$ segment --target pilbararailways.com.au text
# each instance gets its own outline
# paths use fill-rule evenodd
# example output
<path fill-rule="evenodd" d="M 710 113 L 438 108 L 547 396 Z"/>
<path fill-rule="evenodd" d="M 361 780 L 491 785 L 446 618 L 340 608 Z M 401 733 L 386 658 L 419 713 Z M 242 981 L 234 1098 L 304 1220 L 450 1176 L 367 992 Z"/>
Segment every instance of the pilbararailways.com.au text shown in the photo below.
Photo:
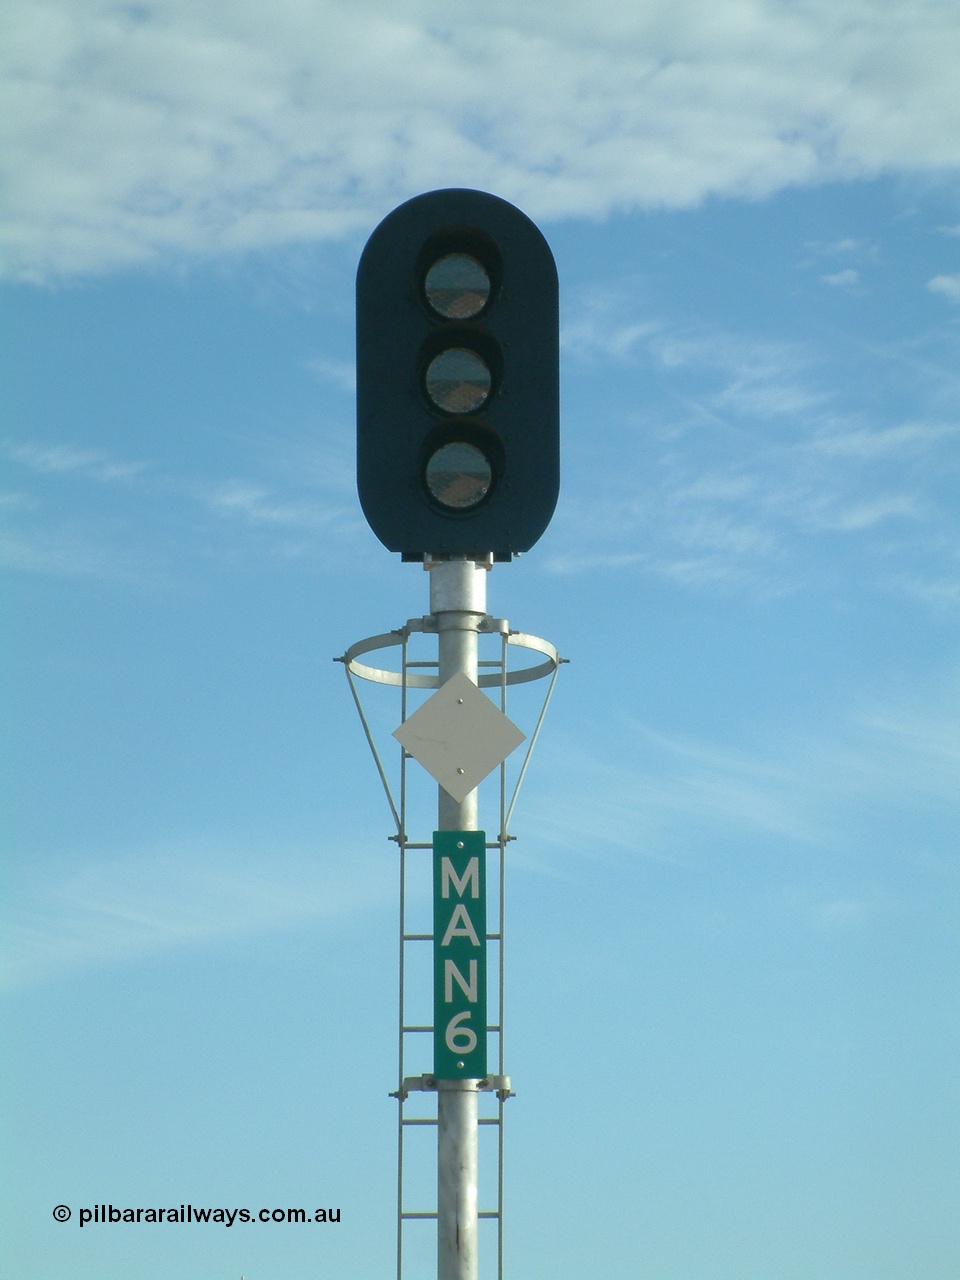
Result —
<path fill-rule="evenodd" d="M 324 1224 L 340 1222 L 341 1212 L 339 1208 L 319 1208 L 309 1211 L 302 1209 L 263 1209 L 259 1210 L 195 1207 L 189 1204 L 171 1208 L 119 1208 L 110 1203 L 79 1209 L 79 1226 L 119 1224 L 215 1224 L 230 1228 L 236 1223 Z"/>

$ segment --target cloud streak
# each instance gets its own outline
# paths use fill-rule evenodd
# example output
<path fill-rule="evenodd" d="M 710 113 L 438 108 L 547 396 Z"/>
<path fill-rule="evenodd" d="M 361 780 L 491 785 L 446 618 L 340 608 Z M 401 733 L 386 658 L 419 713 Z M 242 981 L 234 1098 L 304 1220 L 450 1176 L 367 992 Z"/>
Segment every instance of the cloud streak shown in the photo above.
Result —
<path fill-rule="evenodd" d="M 105 483 L 133 480 L 144 472 L 146 464 L 138 462 L 120 462 L 112 460 L 104 453 L 62 444 L 44 445 L 29 442 L 20 444 L 9 441 L 4 444 L 9 457 L 37 474 L 76 474 Z"/>
<path fill-rule="evenodd" d="M 391 868 L 365 857 L 344 860 L 337 871 L 323 865 L 315 854 L 268 847 L 254 851 L 225 850 L 199 841 L 192 845 L 168 845 L 118 857 L 92 860 L 75 871 L 34 883 L 28 897 L 8 916 L 0 973 L 0 984 L 11 990 L 82 968 L 128 963 L 147 957 L 244 937 L 296 928 L 308 923 L 342 920 L 391 900 L 396 890 Z"/>
<path fill-rule="evenodd" d="M 952 303 L 960 303 L 960 273 L 955 274 L 941 274 L 934 277 L 929 280 L 927 287 L 931 292 L 938 293 Z"/>
<path fill-rule="evenodd" d="M 546 749 L 551 758 L 541 772 L 558 780 L 561 791 L 540 787 L 528 823 L 542 838 L 574 852 L 592 851 L 603 859 L 625 849 L 656 860 L 694 862 L 733 840 L 776 851 L 787 844 L 844 855 L 873 846 L 872 823 L 908 821 L 913 835 L 903 843 L 902 856 L 913 858 L 942 847 L 942 837 L 928 833 L 955 825 L 960 791 L 960 725 L 955 710 L 927 711 L 909 707 L 880 706 L 847 714 L 817 734 L 770 735 L 763 746 L 748 748 L 663 732 L 625 718 L 608 725 L 605 751 L 588 753 L 570 742 Z"/>
<path fill-rule="evenodd" d="M 882 6 L 817 2 L 799 8 L 767 0 L 746 5 L 720 0 L 707 11 L 693 0 L 614 3 L 588 10 L 571 0 L 543 7 L 496 2 L 480 7 L 416 0 L 399 9 L 387 0 L 276 1 L 268 11 L 252 0 L 121 4 L 78 0 L 25 0 L 8 8 L 4 111 L 9 202 L 3 228 L 7 275 L 36 281 L 182 258 L 329 239 L 367 228 L 401 198 L 435 186 L 468 185 L 495 189 L 541 219 L 605 215 L 617 209 L 694 206 L 709 195 L 760 197 L 788 186 L 900 172 L 925 173 L 960 165 L 960 95 L 955 72 L 960 53 L 954 12 L 933 0 L 895 0 Z"/>
<path fill-rule="evenodd" d="M 590 467 L 578 493 L 566 496 L 559 510 L 550 567 L 560 573 L 627 566 L 702 590 L 748 590 L 766 597 L 800 589 L 814 577 L 821 584 L 842 582 L 849 561 L 859 585 L 924 598 L 922 582 L 939 582 L 955 571 L 957 419 L 954 373 L 922 358 L 923 339 L 868 347 L 837 333 L 833 348 L 815 338 L 781 340 L 645 315 L 634 299 L 643 287 L 633 283 L 605 293 L 597 289 L 574 305 L 563 334 L 568 387 L 602 392 L 604 417 L 615 426 L 616 471 L 597 469 L 597 460 L 585 455 L 581 464 Z M 889 404 L 903 398 L 904 372 L 917 387 L 910 418 L 892 416 L 879 389 L 890 387 Z M 568 397 L 567 422 L 577 425 Z"/>
<path fill-rule="evenodd" d="M 8 527 L 0 536 L 0 562 L 15 571 L 158 585 L 170 578 L 172 545 L 209 549 L 216 542 L 228 556 L 241 539 L 255 537 L 275 556 L 286 558 L 329 553 L 329 548 L 355 533 L 358 521 L 353 502 L 351 478 L 325 452 L 292 445 L 282 451 L 274 483 L 238 478 L 215 480 L 171 475 L 148 463 L 119 459 L 105 452 L 80 448 L 70 443 L 5 440 L 0 448 L 19 469 L 29 490 L 11 494 L 5 504 Z M 77 498 L 93 485 L 111 495 L 107 501 L 100 493 L 92 513 L 78 514 Z M 74 516 L 64 516 L 65 504 L 56 485 L 71 484 Z M 157 522 L 166 530 L 159 540 L 152 535 Z"/>

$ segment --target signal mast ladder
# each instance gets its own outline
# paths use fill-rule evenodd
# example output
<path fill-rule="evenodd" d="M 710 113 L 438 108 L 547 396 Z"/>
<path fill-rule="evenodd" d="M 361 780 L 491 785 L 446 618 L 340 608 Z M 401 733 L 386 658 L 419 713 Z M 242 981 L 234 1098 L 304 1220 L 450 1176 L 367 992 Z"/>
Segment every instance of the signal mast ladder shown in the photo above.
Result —
<path fill-rule="evenodd" d="M 434 1025 L 406 1022 L 407 948 L 434 941 L 432 933 L 409 932 L 407 918 L 408 853 L 421 854 L 434 848 L 432 842 L 412 841 L 407 837 L 407 761 L 412 758 L 399 744 L 399 807 L 395 801 L 357 686 L 358 679 L 401 689 L 401 724 L 407 720 L 409 690 L 439 688 L 438 660 L 418 661 L 409 658 L 410 635 L 437 632 L 434 615 L 409 620 L 403 627 L 354 643 L 337 661 L 343 663 L 351 691 L 397 829 L 393 839 L 399 848 L 399 897 L 398 1088 L 389 1095 L 398 1099 L 397 1153 L 397 1280 L 403 1280 L 404 1224 L 412 1220 L 437 1220 L 437 1210 L 407 1209 L 404 1202 L 404 1141 L 407 1128 L 437 1127 L 437 1116 L 407 1116 L 404 1108 L 410 1094 L 435 1090 L 433 1075 L 406 1076 L 407 1037 L 434 1033 Z M 499 767 L 499 820 L 497 840 L 486 842 L 486 849 L 498 851 L 497 899 L 498 912 L 495 930 L 486 934 L 486 940 L 497 944 L 497 1018 L 486 1031 L 497 1036 L 497 1070 L 480 1083 L 481 1091 L 497 1094 L 497 1114 L 478 1117 L 478 1125 L 497 1127 L 497 1208 L 478 1211 L 478 1218 L 497 1221 L 497 1280 L 503 1278 L 503 1116 L 505 1100 L 514 1096 L 509 1076 L 504 1073 L 504 893 L 506 845 L 516 837 L 507 834 L 515 804 L 550 701 L 562 659 L 551 642 L 510 628 L 506 620 L 485 615 L 478 624 L 479 636 L 499 637 L 499 658 L 479 661 L 478 687 L 498 689 L 500 710 L 506 715 L 507 687 L 550 677 L 547 689 L 508 803 L 505 760 Z M 367 654 L 393 646 L 401 649 L 399 671 L 372 666 L 358 660 Z M 511 648 L 540 654 L 542 661 L 510 669 L 508 659 Z"/>

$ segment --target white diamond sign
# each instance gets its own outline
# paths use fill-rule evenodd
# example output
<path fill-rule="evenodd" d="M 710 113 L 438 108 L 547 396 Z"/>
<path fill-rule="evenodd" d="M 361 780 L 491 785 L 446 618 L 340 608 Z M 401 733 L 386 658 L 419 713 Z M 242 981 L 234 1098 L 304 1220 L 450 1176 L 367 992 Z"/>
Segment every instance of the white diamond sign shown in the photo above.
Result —
<path fill-rule="evenodd" d="M 525 736 L 465 674 L 457 674 L 450 679 L 392 734 L 410 755 L 424 767 L 458 804 L 524 740 Z"/>

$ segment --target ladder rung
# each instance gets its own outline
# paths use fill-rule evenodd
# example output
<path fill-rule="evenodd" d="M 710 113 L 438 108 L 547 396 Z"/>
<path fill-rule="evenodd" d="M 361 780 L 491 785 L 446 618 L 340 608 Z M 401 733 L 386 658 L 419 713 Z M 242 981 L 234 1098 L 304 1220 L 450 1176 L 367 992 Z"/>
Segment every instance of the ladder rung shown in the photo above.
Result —
<path fill-rule="evenodd" d="M 433 941 L 435 936 L 431 933 L 406 933 L 402 935 L 403 942 L 416 941 Z M 497 933 L 487 933 L 484 937 L 489 941 L 501 941 L 501 935 L 498 931 Z"/>
<path fill-rule="evenodd" d="M 402 1029 L 403 1033 L 426 1033 L 435 1031 L 433 1025 L 404 1025 Z M 501 1030 L 500 1024 L 491 1024 L 486 1027 L 486 1032 L 499 1034 Z"/>
<path fill-rule="evenodd" d="M 404 841 L 400 842 L 405 850 L 433 850 L 433 842 L 424 842 Z M 486 842 L 484 847 L 489 850 L 495 850 L 501 848 L 501 842 L 498 840 Z M 415 759 L 417 758 L 405 752 L 406 759 Z M 513 836 L 506 836 L 507 841 L 512 841 L 517 838 Z M 389 837 L 393 840 L 397 837 Z"/>
<path fill-rule="evenodd" d="M 433 850 L 433 842 L 424 842 L 402 841 L 401 844 L 403 849 L 410 850 Z M 500 841 L 489 841 L 485 843 L 485 849 L 494 850 L 500 848 Z M 405 751 L 405 755 L 407 759 L 417 759 Z M 517 839 L 513 836 L 507 836 L 507 840 L 510 841 Z M 389 837 L 393 840 L 397 837 Z"/>
<path fill-rule="evenodd" d="M 400 1215 L 401 1218 L 406 1220 L 413 1219 L 428 1220 L 433 1219 L 437 1219 L 438 1215 L 436 1211 L 403 1211 Z M 479 1211 L 476 1217 L 486 1219 L 496 1219 L 500 1217 L 499 1211 L 490 1210 L 492 1211 Z"/>
<path fill-rule="evenodd" d="M 439 1123 L 436 1117 L 413 1117 L 409 1118 L 403 1118 L 401 1123 L 404 1125 L 425 1126 L 435 1126 Z M 499 1125 L 500 1121 L 498 1117 L 478 1117 L 477 1125 Z"/>

